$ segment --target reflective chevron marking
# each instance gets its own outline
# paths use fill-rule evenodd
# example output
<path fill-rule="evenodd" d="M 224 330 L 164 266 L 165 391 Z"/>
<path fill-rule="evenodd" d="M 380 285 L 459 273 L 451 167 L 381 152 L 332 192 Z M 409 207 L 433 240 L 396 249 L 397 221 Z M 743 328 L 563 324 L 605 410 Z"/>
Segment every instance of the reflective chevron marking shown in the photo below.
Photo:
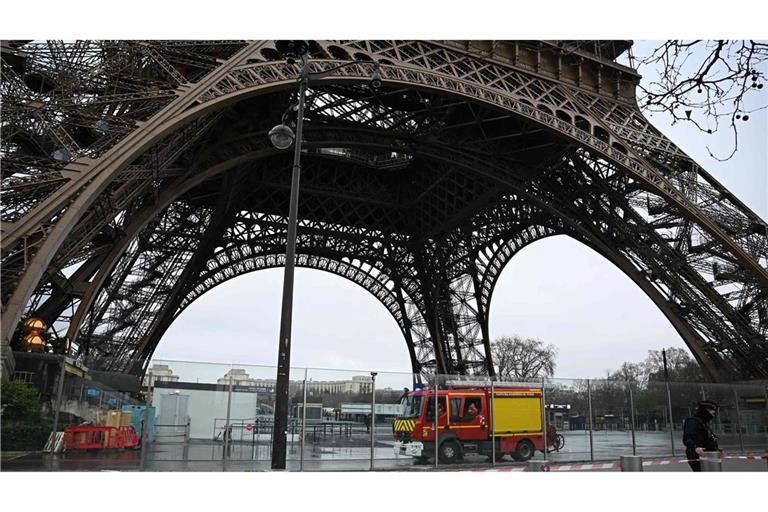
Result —
<path fill-rule="evenodd" d="M 394 421 L 394 431 L 404 431 L 411 432 L 415 427 L 415 421 L 406 419 L 398 419 Z"/>

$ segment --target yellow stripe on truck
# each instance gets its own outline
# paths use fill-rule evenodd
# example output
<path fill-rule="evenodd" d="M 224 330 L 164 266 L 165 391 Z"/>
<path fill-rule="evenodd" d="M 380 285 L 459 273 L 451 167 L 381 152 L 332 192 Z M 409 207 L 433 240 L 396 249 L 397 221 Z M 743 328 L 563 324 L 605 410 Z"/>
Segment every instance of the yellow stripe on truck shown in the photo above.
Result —
<path fill-rule="evenodd" d="M 394 427 L 395 431 L 404 431 L 411 432 L 415 427 L 415 420 L 395 420 Z"/>

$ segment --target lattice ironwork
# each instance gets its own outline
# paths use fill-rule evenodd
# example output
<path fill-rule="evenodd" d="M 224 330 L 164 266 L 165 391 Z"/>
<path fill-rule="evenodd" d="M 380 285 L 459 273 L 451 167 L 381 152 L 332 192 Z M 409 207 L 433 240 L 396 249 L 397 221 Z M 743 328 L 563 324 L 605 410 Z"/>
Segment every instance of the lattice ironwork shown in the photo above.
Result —
<path fill-rule="evenodd" d="M 331 272 L 358 284 L 381 302 L 401 328 L 415 372 L 492 374 L 487 317 L 495 284 L 504 265 L 526 244 L 561 233 L 592 247 L 628 275 L 667 316 L 709 376 L 717 381 L 768 377 L 768 229 L 763 221 L 646 121 L 634 101 L 637 73 L 612 61 L 629 43 L 621 41 L 312 41 L 310 65 L 315 72 L 357 59 L 333 76 L 311 82 L 307 107 L 296 265 Z M 267 144 L 266 132 L 279 120 L 295 89 L 298 66 L 282 59 L 280 41 L 84 41 L 72 43 L 10 42 L 3 46 L 2 115 L 2 257 L 3 343 L 11 342 L 20 318 L 36 313 L 71 343 L 71 353 L 95 368 L 141 373 L 170 323 L 204 292 L 240 274 L 283 265 L 290 161 Z M 365 85 L 376 61 L 385 85 L 376 92 Z"/>

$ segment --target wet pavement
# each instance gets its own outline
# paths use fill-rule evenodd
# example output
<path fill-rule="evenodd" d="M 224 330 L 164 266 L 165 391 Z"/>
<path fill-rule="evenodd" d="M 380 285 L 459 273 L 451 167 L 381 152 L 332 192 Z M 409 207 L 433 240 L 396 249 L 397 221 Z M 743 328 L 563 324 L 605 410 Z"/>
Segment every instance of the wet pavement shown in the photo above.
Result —
<path fill-rule="evenodd" d="M 222 442 L 194 440 L 187 444 L 158 442 L 148 445 L 144 471 L 270 471 L 271 441 L 268 436 L 258 438 L 254 437 L 250 440 L 234 442 L 225 460 Z M 0 470 L 5 471 L 141 471 L 141 450 L 109 450 L 81 451 L 77 450 L 51 456 L 40 453 L 4 455 Z M 365 433 L 354 436 L 307 440 L 304 448 L 303 471 L 367 471 L 371 469 L 370 439 Z M 561 451 L 548 453 L 547 458 L 552 465 L 594 461 L 617 461 L 621 455 L 632 455 L 632 432 L 593 431 L 591 455 L 589 433 L 584 431 L 563 432 L 566 444 Z M 396 456 L 393 452 L 393 442 L 388 428 L 382 425 L 376 433 L 374 469 L 378 471 L 434 471 L 434 463 L 418 464 L 412 457 Z M 669 432 L 637 432 L 635 436 L 635 452 L 646 459 L 668 459 L 672 457 L 672 439 L 676 440 L 681 436 L 677 431 L 671 440 Z M 451 465 L 438 464 L 438 470 L 468 470 L 521 467 L 526 464 L 498 456 L 494 467 L 487 457 L 468 454 L 462 463 Z M 745 436 L 740 439 L 721 438 L 721 445 L 730 454 L 746 453 L 765 453 L 768 443 L 765 435 Z M 767 461 L 729 460 L 723 463 L 723 471 L 768 471 Z M 298 471 L 302 468 L 298 436 L 289 441 L 287 457 L 287 471 Z M 686 463 L 645 467 L 646 472 L 667 471 L 690 471 Z M 682 444 L 674 447 L 677 458 L 683 455 Z M 544 459 L 544 454 L 538 452 L 535 459 Z"/>

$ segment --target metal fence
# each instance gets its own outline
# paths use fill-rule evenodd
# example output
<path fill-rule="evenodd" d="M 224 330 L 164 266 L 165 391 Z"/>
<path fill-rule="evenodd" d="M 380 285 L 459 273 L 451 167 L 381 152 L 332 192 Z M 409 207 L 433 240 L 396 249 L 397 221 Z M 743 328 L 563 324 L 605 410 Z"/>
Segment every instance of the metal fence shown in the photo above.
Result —
<path fill-rule="evenodd" d="M 173 361 L 153 361 L 144 383 L 142 401 L 79 379 L 66 377 L 62 390 L 60 427 L 79 421 L 101 422 L 110 409 L 119 409 L 125 404 L 144 404 L 148 423 L 155 425 L 154 437 L 130 453 L 103 450 L 96 454 L 55 453 L 50 468 L 56 470 L 136 467 L 148 471 L 269 471 L 272 454 L 276 367 Z M 536 451 L 532 459 L 561 464 L 580 462 L 618 461 L 622 456 L 638 455 L 648 459 L 683 455 L 682 421 L 693 413 L 699 399 L 714 399 L 721 407 L 712 425 L 723 449 L 732 454 L 764 453 L 768 448 L 768 403 L 765 385 L 652 382 L 641 384 L 601 379 L 548 379 L 523 384 L 541 389 L 544 405 L 543 424 L 556 430 L 559 440 Z M 417 458 L 396 452 L 393 422 L 402 410 L 399 404 L 405 392 L 418 387 L 443 389 L 458 376 L 423 377 L 407 373 L 294 368 L 291 373 L 287 453 L 288 471 L 429 469 L 442 466 L 439 457 Z M 490 452 L 465 452 L 455 464 L 483 468 L 519 467 L 522 463 L 500 449 L 493 431 Z M 497 380 L 474 376 L 467 385 L 490 389 L 500 385 Z M 442 446 L 440 438 L 447 435 L 444 426 L 439 423 L 436 446 Z M 490 419 L 494 411 L 483 411 Z"/>

